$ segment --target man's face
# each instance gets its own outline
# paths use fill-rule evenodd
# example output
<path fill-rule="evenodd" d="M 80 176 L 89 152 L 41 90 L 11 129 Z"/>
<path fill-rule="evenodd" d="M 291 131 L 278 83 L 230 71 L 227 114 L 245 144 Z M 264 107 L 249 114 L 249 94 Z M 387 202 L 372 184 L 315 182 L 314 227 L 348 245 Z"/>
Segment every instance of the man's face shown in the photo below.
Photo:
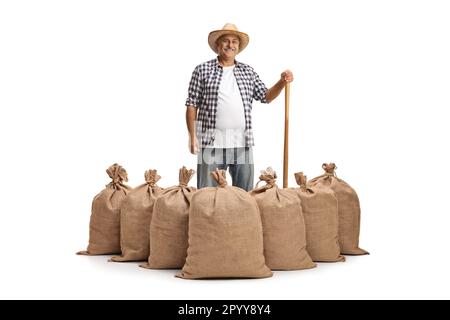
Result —
<path fill-rule="evenodd" d="M 227 58 L 228 59 L 234 59 L 237 54 L 238 54 L 239 50 L 239 46 L 240 42 L 238 37 L 234 35 L 222 35 L 217 41 L 217 45 L 218 53 L 219 55 Z"/>

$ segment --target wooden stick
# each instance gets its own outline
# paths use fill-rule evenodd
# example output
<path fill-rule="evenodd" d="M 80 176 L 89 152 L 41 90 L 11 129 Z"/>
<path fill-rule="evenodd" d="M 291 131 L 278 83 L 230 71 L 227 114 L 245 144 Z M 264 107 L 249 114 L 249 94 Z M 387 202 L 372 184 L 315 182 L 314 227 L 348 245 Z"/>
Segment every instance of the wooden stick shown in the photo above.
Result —
<path fill-rule="evenodd" d="M 283 188 L 287 188 L 288 186 L 288 160 L 289 153 L 288 155 L 289 143 L 289 105 L 290 87 L 290 83 L 286 83 L 285 88 L 285 110 L 284 143 L 284 150 L 283 171 Z"/>

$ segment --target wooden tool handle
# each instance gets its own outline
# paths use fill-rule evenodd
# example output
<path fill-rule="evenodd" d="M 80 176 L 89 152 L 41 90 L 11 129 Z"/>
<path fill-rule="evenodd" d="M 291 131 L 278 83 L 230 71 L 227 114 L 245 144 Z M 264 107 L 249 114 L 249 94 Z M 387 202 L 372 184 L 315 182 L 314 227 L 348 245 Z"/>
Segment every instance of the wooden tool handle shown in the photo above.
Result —
<path fill-rule="evenodd" d="M 288 184 L 288 172 L 289 140 L 289 105 L 290 87 L 290 83 L 286 83 L 285 88 L 285 110 L 284 143 L 284 150 L 283 171 L 283 188 L 287 188 Z"/>

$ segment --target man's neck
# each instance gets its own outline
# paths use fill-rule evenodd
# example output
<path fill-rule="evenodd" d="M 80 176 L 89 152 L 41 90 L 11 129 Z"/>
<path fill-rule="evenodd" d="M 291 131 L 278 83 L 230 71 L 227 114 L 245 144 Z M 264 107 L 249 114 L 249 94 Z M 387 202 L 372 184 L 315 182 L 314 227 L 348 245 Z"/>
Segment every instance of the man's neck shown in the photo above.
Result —
<path fill-rule="evenodd" d="M 220 56 L 219 55 L 218 60 L 221 66 L 226 67 L 232 66 L 235 65 L 235 60 L 233 59 L 224 59 L 224 58 Z"/>

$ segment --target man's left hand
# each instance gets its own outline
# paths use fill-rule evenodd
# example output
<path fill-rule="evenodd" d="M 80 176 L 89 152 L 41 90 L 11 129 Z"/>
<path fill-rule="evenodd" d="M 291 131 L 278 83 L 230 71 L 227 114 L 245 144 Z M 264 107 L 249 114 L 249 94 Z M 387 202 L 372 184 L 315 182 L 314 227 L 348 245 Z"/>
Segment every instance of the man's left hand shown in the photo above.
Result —
<path fill-rule="evenodd" d="M 294 80 L 293 73 L 289 70 L 284 70 L 286 71 L 282 72 L 281 77 L 281 81 L 282 81 L 286 84 L 292 82 Z"/>

